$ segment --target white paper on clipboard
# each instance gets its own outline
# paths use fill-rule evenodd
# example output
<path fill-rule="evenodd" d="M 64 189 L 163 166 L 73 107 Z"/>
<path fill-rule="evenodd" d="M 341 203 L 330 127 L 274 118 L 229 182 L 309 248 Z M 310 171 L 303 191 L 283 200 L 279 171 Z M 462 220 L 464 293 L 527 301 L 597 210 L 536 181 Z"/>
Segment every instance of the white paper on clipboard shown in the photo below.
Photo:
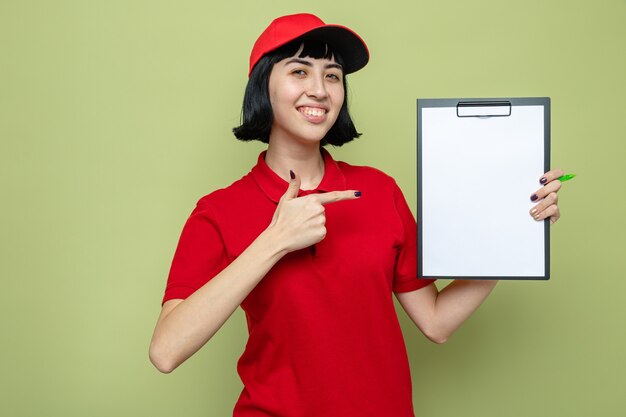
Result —
<path fill-rule="evenodd" d="M 420 277 L 470 279 L 549 279 L 549 229 L 548 220 L 537 222 L 528 213 L 537 202 L 530 201 L 530 195 L 540 187 L 539 179 L 549 165 L 549 99 L 545 98 L 505 99 L 436 99 L 418 100 L 418 196 L 418 270 Z M 482 106 L 482 100 L 486 103 L 508 103 L 508 114 L 502 105 Z M 474 103 L 470 106 L 459 106 L 459 103 Z"/>

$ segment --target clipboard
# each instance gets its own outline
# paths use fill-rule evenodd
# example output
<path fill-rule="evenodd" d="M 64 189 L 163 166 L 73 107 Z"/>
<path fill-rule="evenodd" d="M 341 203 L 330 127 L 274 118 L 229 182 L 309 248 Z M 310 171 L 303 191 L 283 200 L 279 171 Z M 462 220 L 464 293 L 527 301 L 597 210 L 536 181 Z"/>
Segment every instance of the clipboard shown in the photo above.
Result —
<path fill-rule="evenodd" d="M 532 193 L 541 187 L 539 177 L 550 169 L 550 97 L 531 98 L 485 98 L 417 99 L 417 177 L 418 191 L 417 214 L 418 278 L 463 279 L 549 280 L 550 250 L 549 218 L 538 222 L 528 213 L 538 202 L 529 200 Z"/>

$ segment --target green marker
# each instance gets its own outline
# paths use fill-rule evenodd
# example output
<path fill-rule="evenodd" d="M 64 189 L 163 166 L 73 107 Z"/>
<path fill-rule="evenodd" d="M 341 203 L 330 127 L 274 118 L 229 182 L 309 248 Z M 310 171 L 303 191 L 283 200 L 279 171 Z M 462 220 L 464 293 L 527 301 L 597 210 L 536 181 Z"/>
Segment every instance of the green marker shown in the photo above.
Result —
<path fill-rule="evenodd" d="M 556 179 L 560 180 L 558 181 L 564 182 L 571 179 L 575 177 L 575 174 L 567 174 L 562 176 Z"/>

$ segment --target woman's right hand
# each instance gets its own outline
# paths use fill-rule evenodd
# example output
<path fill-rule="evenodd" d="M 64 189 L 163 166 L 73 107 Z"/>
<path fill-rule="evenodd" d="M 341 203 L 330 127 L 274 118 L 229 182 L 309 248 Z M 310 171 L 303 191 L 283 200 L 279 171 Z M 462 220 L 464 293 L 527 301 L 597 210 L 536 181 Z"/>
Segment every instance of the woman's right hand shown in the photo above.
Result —
<path fill-rule="evenodd" d="M 161 372 L 170 373 L 208 342 L 281 257 L 290 252 L 310 246 L 322 240 L 326 235 L 324 205 L 333 202 L 358 198 L 354 191 L 335 191 L 322 194 L 313 194 L 302 197 L 297 197 L 300 185 L 299 177 L 290 180 L 287 190 L 280 200 L 273 216 L 270 226 L 235 259 L 226 267 L 186 299 L 172 299 L 164 303 L 149 349 L 150 360 Z"/>
<path fill-rule="evenodd" d="M 297 198 L 301 182 L 299 176 L 293 174 L 288 187 L 280 200 L 268 229 L 275 233 L 282 250 L 290 252 L 308 247 L 321 241 L 326 236 L 325 217 L 325 204 L 346 200 L 358 199 L 362 193 L 355 190 L 335 191 L 319 194 L 312 194 Z"/>

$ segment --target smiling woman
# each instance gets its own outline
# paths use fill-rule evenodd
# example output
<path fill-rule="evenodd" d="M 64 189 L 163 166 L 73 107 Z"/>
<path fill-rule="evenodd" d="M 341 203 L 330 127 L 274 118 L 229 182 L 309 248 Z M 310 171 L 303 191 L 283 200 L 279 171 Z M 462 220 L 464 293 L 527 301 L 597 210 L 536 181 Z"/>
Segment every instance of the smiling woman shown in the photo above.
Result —
<path fill-rule="evenodd" d="M 335 161 L 324 145 L 340 146 L 360 136 L 350 118 L 346 96 L 346 75 L 363 68 L 370 58 L 365 42 L 349 28 L 328 24 L 308 13 L 276 18 L 260 36 L 252 50 L 248 83 L 244 98 L 241 125 L 232 130 L 239 140 L 258 140 L 268 144 L 249 173 L 234 183 L 201 198 L 185 224 L 173 259 L 149 353 L 152 363 L 165 374 L 172 371 L 208 342 L 239 306 L 245 311 L 250 336 L 237 368 L 244 387 L 234 409 L 234 417 L 282 416 L 414 417 L 411 378 L 406 349 L 393 302 L 393 293 L 418 327 L 432 342 L 443 343 L 491 293 L 496 281 L 453 282 L 439 293 L 432 280 L 417 278 L 416 222 L 395 179 L 374 168 Z M 553 171 L 545 175 L 549 184 L 555 179 Z"/>

